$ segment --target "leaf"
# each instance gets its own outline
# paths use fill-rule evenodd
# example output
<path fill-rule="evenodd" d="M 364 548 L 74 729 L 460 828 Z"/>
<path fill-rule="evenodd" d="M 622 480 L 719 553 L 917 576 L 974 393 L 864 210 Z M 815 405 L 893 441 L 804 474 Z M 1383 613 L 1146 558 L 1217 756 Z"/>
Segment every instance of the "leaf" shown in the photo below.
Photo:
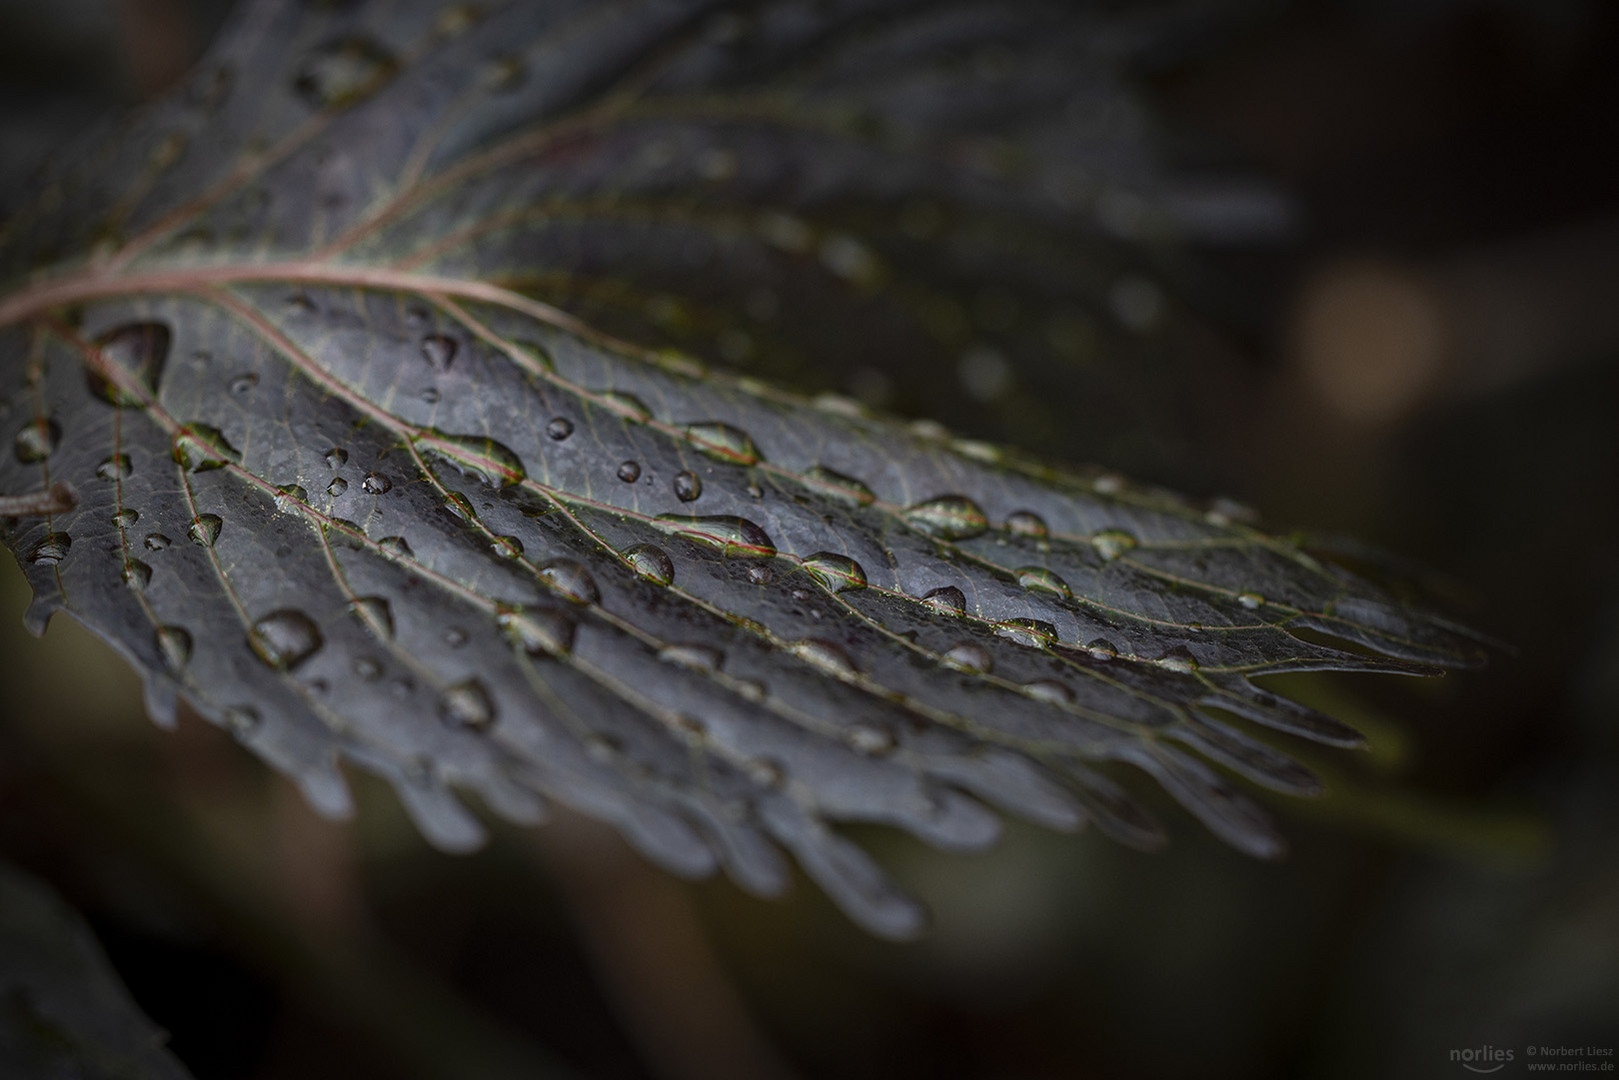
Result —
<path fill-rule="evenodd" d="M 89 142 L 42 180 L 32 206 L 9 225 L 2 264 L 21 283 L 0 302 L 0 402 L 15 438 L 0 489 L 19 497 L 70 484 L 74 510 L 13 506 L 3 534 L 35 586 L 32 628 L 64 609 L 112 641 L 144 674 L 153 718 L 171 724 L 180 697 L 282 770 L 328 815 L 350 812 L 342 762 L 387 777 L 428 838 L 451 851 L 476 847 L 484 829 L 451 789 L 475 792 L 502 818 L 538 822 L 551 798 L 613 823 L 648 858 L 687 876 L 724 868 L 742 887 L 769 896 L 788 886 L 787 851 L 860 923 L 885 936 L 914 934 L 923 915 L 834 824 L 882 821 L 950 850 L 993 843 L 1000 810 L 1153 848 L 1163 833 L 1128 788 L 1144 772 L 1216 834 L 1254 856 L 1277 856 L 1283 841 L 1226 772 L 1287 794 L 1313 793 L 1313 776 L 1232 718 L 1337 746 L 1358 745 L 1353 730 L 1254 685 L 1263 673 L 1320 669 L 1425 672 L 1478 660 L 1468 634 L 1265 532 L 1226 499 L 1202 506 L 1096 469 L 1060 469 L 924 422 L 903 425 L 838 396 L 803 397 L 668 348 L 668 334 L 698 328 L 723 358 L 742 334 L 800 362 L 935 363 L 965 347 L 984 380 L 1027 351 L 1046 361 L 1065 344 L 1016 313 L 1096 312 L 1139 247 L 1109 238 L 1052 191 L 1082 167 L 1147 184 L 1139 136 L 1084 138 L 1087 108 L 1114 105 L 1141 26 L 1067 7 L 764 4 L 741 13 L 696 4 L 306 5 L 260 1 L 245 8 L 189 88 Z"/>

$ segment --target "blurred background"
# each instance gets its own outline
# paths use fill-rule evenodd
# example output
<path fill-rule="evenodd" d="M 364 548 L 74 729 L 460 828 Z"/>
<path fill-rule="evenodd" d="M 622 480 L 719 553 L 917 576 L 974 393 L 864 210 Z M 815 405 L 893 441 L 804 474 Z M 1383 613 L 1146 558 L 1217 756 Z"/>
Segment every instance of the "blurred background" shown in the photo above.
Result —
<path fill-rule="evenodd" d="M 168 735 L 144 720 L 137 681 L 119 658 L 64 617 L 38 642 L 21 629 L 27 589 L 8 556 L 0 563 L 0 858 L 37 875 L 82 914 L 130 994 L 198 1079 L 568 1075 L 610 1078 L 1430 1077 L 1461 1074 L 1449 1052 L 1470 1047 L 1527 1045 L 1619 1045 L 1619 422 L 1619 8 L 1594 0 L 1347 0 L 1271 6 L 1139 73 L 1138 87 L 1170 163 L 1222 163 L 1265 181 L 1256 229 L 1192 231 L 1163 293 L 1152 281 L 1120 284 L 1113 306 L 1141 338 L 1122 354 L 1146 375 L 1108 388 L 1123 404 L 1071 423 L 1017 387 L 1032 378 L 1013 363 L 964 360 L 954 382 L 900 369 L 845 373 L 843 389 L 903 415 L 934 415 L 965 433 L 1105 466 L 1199 496 L 1231 495 L 1322 539 L 1358 565 L 1387 550 L 1447 607 L 1507 644 L 1484 671 L 1430 680 L 1295 675 L 1275 686 L 1362 726 L 1374 747 L 1360 756 L 1301 752 L 1333 789 L 1313 803 L 1269 797 L 1294 847 L 1285 863 L 1257 864 L 1173 818 L 1175 842 L 1157 857 L 1013 824 L 1000 847 L 979 857 L 945 856 L 877 828 L 860 837 L 937 915 L 929 937 L 901 946 L 866 937 L 805 883 L 784 903 L 755 902 L 724 881 L 681 883 L 647 867 L 602 827 L 564 815 L 536 832 L 492 825 L 496 842 L 471 858 L 429 850 L 382 785 L 353 776 L 362 809 L 355 824 L 326 823 L 227 735 L 190 716 Z M 0 6 L 0 171 L 17 171 L 111 109 L 140 102 L 180 78 L 219 25 L 222 6 L 195 0 L 9 0 Z M 1076 384 L 1112 354 L 1076 352 Z"/>

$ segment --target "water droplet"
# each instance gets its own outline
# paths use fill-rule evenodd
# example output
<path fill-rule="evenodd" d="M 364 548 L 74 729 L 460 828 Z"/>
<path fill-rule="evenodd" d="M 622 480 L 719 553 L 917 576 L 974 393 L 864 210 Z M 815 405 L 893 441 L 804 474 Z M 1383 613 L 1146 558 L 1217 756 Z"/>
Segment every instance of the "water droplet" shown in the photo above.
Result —
<path fill-rule="evenodd" d="M 352 664 L 352 669 L 355 675 L 363 682 L 372 683 L 382 675 L 382 665 L 375 658 L 363 656 L 355 659 Z"/>
<path fill-rule="evenodd" d="M 401 558 L 408 559 L 413 557 L 414 553 L 407 541 L 403 537 L 397 536 L 382 537 L 378 542 L 379 549 L 388 554 Z"/>
<path fill-rule="evenodd" d="M 129 478 L 133 471 L 131 459 L 127 454 L 116 454 L 101 461 L 97 466 L 96 475 L 103 480 L 112 481 L 118 481 Z"/>
<path fill-rule="evenodd" d="M 1008 530 L 1014 535 L 1038 539 L 1046 539 L 1049 535 L 1049 527 L 1042 517 L 1028 511 L 1017 511 L 1008 516 L 1005 523 Z"/>
<path fill-rule="evenodd" d="M 140 560 L 131 558 L 126 560 L 122 572 L 122 576 L 124 583 L 136 591 L 144 591 L 149 584 L 152 576 L 152 567 Z"/>
<path fill-rule="evenodd" d="M 982 534 L 989 525 L 983 510 L 973 501 L 963 496 L 947 495 L 908 507 L 903 512 L 904 518 L 913 528 L 936 539 L 950 541 L 968 539 Z"/>
<path fill-rule="evenodd" d="M 828 552 L 819 552 L 808 556 L 802 563 L 800 567 L 826 589 L 834 593 L 866 588 L 867 578 L 863 568 L 854 560 L 839 554 Z"/>
<path fill-rule="evenodd" d="M 616 391 L 606 391 L 597 396 L 598 403 L 626 419 L 644 423 L 652 417 L 652 412 L 639 398 L 632 394 Z"/>
<path fill-rule="evenodd" d="M 756 500 L 764 498 L 764 489 L 758 483 L 750 482 L 746 487 L 746 492 L 749 497 Z"/>
<path fill-rule="evenodd" d="M 708 456 L 727 463 L 747 466 L 757 464 L 762 458 L 749 435 L 734 426 L 721 422 L 705 422 L 687 425 L 683 430 L 686 437 L 698 451 Z"/>
<path fill-rule="evenodd" d="M 111 519 L 114 525 L 122 530 L 133 527 L 139 521 L 139 513 L 132 508 L 122 508 L 114 513 Z"/>
<path fill-rule="evenodd" d="M 465 645 L 469 639 L 468 631 L 458 626 L 451 626 L 446 629 L 441 637 L 450 648 L 459 648 Z"/>
<path fill-rule="evenodd" d="M 681 471 L 673 477 L 672 485 L 674 493 L 679 500 L 685 502 L 691 502 L 700 497 L 702 490 L 701 480 L 692 471 Z"/>
<path fill-rule="evenodd" d="M 724 654 L 719 650 L 709 646 L 697 644 L 678 644 L 665 647 L 656 654 L 659 660 L 699 672 L 711 673 L 718 670 L 724 658 Z"/>
<path fill-rule="evenodd" d="M 1236 599 L 1243 608 L 1250 610 L 1259 610 L 1266 602 L 1264 596 L 1256 592 L 1246 591 L 1239 594 Z"/>
<path fill-rule="evenodd" d="M 443 719 L 451 725 L 479 732 L 489 729 L 495 721 L 495 710 L 493 702 L 481 682 L 475 679 L 470 679 L 446 688 L 440 702 L 440 712 Z"/>
<path fill-rule="evenodd" d="M 1027 590 L 1048 592 L 1065 597 L 1071 597 L 1072 593 L 1070 588 L 1062 578 L 1050 570 L 1042 567 L 1022 567 L 1015 571 L 1019 585 Z"/>
<path fill-rule="evenodd" d="M 583 565 L 572 560 L 558 559 L 550 562 L 540 568 L 539 575 L 551 584 L 556 591 L 568 599 L 581 604 L 595 604 L 600 602 L 599 588 L 593 578 Z"/>
<path fill-rule="evenodd" d="M 233 379 L 229 388 L 231 393 L 238 396 L 246 394 L 258 385 L 259 377 L 257 373 L 249 372 L 240 375 Z"/>
<path fill-rule="evenodd" d="M 858 752 L 870 756 L 881 756 L 892 752 L 898 743 L 892 732 L 884 728 L 869 724 L 860 723 L 852 726 L 846 731 L 846 738 L 849 745 Z"/>
<path fill-rule="evenodd" d="M 658 516 L 657 521 L 690 540 L 717 548 L 727 557 L 754 558 L 772 558 L 776 553 L 775 545 L 767 533 L 758 525 L 746 519 L 734 516 L 690 517 L 667 514 Z"/>
<path fill-rule="evenodd" d="M 1068 705 L 1074 702 L 1074 694 L 1067 686 L 1059 682 L 1048 680 L 1041 680 L 1024 684 L 1023 691 L 1030 697 L 1046 702 L 1059 705 Z"/>
<path fill-rule="evenodd" d="M 221 468 L 228 464 L 240 461 L 240 454 L 225 438 L 218 428 L 198 423 L 183 428 L 174 436 L 172 444 L 172 456 L 174 461 L 191 472 L 200 472 Z"/>
<path fill-rule="evenodd" d="M 549 422 L 546 428 L 546 433 L 549 438 L 555 441 L 563 441 L 569 438 L 575 429 L 572 421 L 563 417 L 556 417 Z"/>
<path fill-rule="evenodd" d="M 349 37 L 326 43 L 306 56 L 294 81 L 294 91 L 317 110 L 345 108 L 373 94 L 392 77 L 396 69 L 396 62 L 379 44 L 367 38 Z"/>
<path fill-rule="evenodd" d="M 377 472 L 372 472 L 367 474 L 362 483 L 363 490 L 369 495 L 383 495 L 392 489 L 392 481 L 386 476 Z"/>
<path fill-rule="evenodd" d="M 548 609 L 528 609 L 512 606 L 501 606 L 497 611 L 497 624 L 512 643 L 531 656 L 563 657 L 572 652 L 577 625 L 563 613 Z"/>
<path fill-rule="evenodd" d="M 152 321 L 120 325 L 95 341 L 100 365 L 88 364 L 85 368 L 87 385 L 92 395 L 117 407 L 137 407 L 155 396 L 170 349 L 171 333 L 166 325 Z"/>
<path fill-rule="evenodd" d="M 1055 626 L 1048 622 L 1032 619 L 1012 619 L 995 624 L 995 633 L 999 636 L 1025 647 L 1044 649 L 1049 648 L 1057 639 L 1057 632 Z"/>
<path fill-rule="evenodd" d="M 638 462 L 631 460 L 626 460 L 618 466 L 616 474 L 619 480 L 626 483 L 635 483 L 641 475 L 641 468 Z"/>
<path fill-rule="evenodd" d="M 747 571 L 748 580 L 755 585 L 767 585 L 774 579 L 774 571 L 769 565 L 751 565 Z"/>
<path fill-rule="evenodd" d="M 361 596 L 351 600 L 348 605 L 349 610 L 374 637 L 383 642 L 392 640 L 395 632 L 391 605 L 386 598 L 379 596 Z"/>
<path fill-rule="evenodd" d="M 624 557 L 636 574 L 642 579 L 661 586 L 667 586 L 672 583 L 674 575 L 673 561 L 664 550 L 650 543 L 641 543 L 633 546 L 624 552 Z"/>
<path fill-rule="evenodd" d="M 281 609 L 269 613 L 253 623 L 248 634 L 248 643 L 257 657 L 267 665 L 279 671 L 291 671 L 322 647 L 323 639 L 319 628 L 308 615 L 294 609 Z"/>
<path fill-rule="evenodd" d="M 1100 557 L 1105 561 L 1112 561 L 1134 548 L 1137 542 L 1134 536 L 1121 530 L 1104 530 L 1094 535 L 1091 539 L 1092 545 Z"/>
<path fill-rule="evenodd" d="M 345 465 L 349 459 L 348 451 L 335 447 L 328 450 L 323 457 L 328 468 L 334 470 L 338 469 Z"/>
<path fill-rule="evenodd" d="M 72 543 L 71 537 L 65 533 L 52 532 L 47 534 L 31 548 L 27 558 L 31 564 L 47 566 L 57 566 L 67 555 Z"/>
<path fill-rule="evenodd" d="M 847 677 L 858 675 L 858 669 L 846 652 L 839 646 L 826 640 L 812 638 L 799 641 L 788 646 L 788 651 L 802 660 L 834 676 Z"/>
<path fill-rule="evenodd" d="M 443 497 L 442 504 L 449 513 L 464 522 L 471 523 L 477 520 L 477 515 L 470 502 L 464 495 L 456 491 L 447 491 Z"/>
<path fill-rule="evenodd" d="M 975 642 L 960 642 L 942 655 L 942 660 L 946 665 L 959 671 L 975 674 L 987 673 L 993 670 L 993 657 L 985 647 Z"/>
<path fill-rule="evenodd" d="M 348 489 L 348 482 L 340 477 L 336 477 L 331 481 L 326 490 L 328 495 L 334 498 L 344 495 Z"/>
<path fill-rule="evenodd" d="M 168 536 L 155 532 L 147 535 L 144 539 L 144 545 L 148 550 L 155 551 L 161 551 L 166 549 L 170 546 L 172 542 Z"/>
<path fill-rule="evenodd" d="M 1100 661 L 1110 661 L 1117 658 L 1118 653 L 1116 647 L 1106 639 L 1096 638 L 1086 645 L 1086 651 L 1092 659 Z"/>
<path fill-rule="evenodd" d="M 1189 674 L 1196 671 L 1198 667 L 1197 662 L 1185 650 L 1177 650 L 1162 657 L 1157 661 L 1159 665 L 1169 670 L 1185 674 Z"/>
<path fill-rule="evenodd" d="M 222 531 L 222 520 L 218 515 L 210 514 L 202 514 L 192 520 L 188 528 L 188 534 L 193 543 L 206 547 L 213 547 Z"/>
<path fill-rule="evenodd" d="M 523 554 L 524 548 L 522 542 L 518 537 L 510 535 L 499 535 L 492 538 L 490 544 L 491 551 L 497 558 L 506 559 L 514 559 L 519 557 Z"/>
<path fill-rule="evenodd" d="M 441 392 L 437 388 L 429 387 L 423 389 L 418 395 L 418 399 L 423 403 L 430 406 L 435 405 L 441 400 Z"/>
<path fill-rule="evenodd" d="M 18 431 L 14 441 L 14 451 L 18 462 L 30 464 L 46 460 L 55 450 L 60 443 L 62 432 L 59 424 L 53 419 L 39 418 L 30 421 Z"/>
<path fill-rule="evenodd" d="M 449 465 L 463 474 L 491 486 L 505 489 L 526 479 L 526 470 L 518 455 L 503 445 L 485 437 L 448 435 L 437 431 L 430 431 L 417 437 L 415 444 L 423 455 Z"/>
<path fill-rule="evenodd" d="M 284 514 L 297 514 L 308 504 L 308 492 L 299 484 L 286 484 L 279 487 L 274 503 L 277 512 Z"/>
<path fill-rule="evenodd" d="M 866 506 L 876 502 L 876 494 L 864 482 L 817 464 L 804 473 L 804 480 L 808 485 L 829 496 L 849 505 Z"/>
<path fill-rule="evenodd" d="M 964 615 L 966 606 L 964 594 L 959 588 L 952 586 L 944 586 L 930 591 L 922 597 L 923 602 L 937 614 L 953 617 L 960 617 Z"/>
<path fill-rule="evenodd" d="M 157 628 L 154 636 L 156 646 L 165 664 L 171 672 L 178 673 L 185 667 L 191 656 L 193 646 L 191 634 L 180 626 L 164 625 Z"/>

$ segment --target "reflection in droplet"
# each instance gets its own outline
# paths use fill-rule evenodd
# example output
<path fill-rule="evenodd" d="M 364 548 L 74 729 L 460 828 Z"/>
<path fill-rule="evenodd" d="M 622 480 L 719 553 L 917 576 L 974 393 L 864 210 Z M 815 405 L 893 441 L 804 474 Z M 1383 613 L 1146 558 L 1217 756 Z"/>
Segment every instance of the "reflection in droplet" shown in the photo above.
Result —
<path fill-rule="evenodd" d="M 491 538 L 490 547 L 491 552 L 498 558 L 505 559 L 514 559 L 519 557 L 523 554 L 524 548 L 522 542 L 518 537 L 510 535 L 498 535 Z"/>
<path fill-rule="evenodd" d="M 955 540 L 968 539 L 982 534 L 989 525 L 983 510 L 972 500 L 960 495 L 947 495 L 908 507 L 903 512 L 904 519 L 914 528 L 927 535 L 942 540 Z"/>
<path fill-rule="evenodd" d="M 530 656 L 563 657 L 572 651 L 577 625 L 563 613 L 548 609 L 530 609 L 503 605 L 497 611 L 497 624 L 511 642 Z"/>
<path fill-rule="evenodd" d="M 152 576 L 152 568 L 141 560 L 130 558 L 125 561 L 122 572 L 122 576 L 124 583 L 136 591 L 144 591 L 149 584 Z"/>
<path fill-rule="evenodd" d="M 1256 592 L 1246 591 L 1237 595 L 1237 602 L 1247 610 L 1259 610 L 1266 602 L 1264 596 Z"/>
<path fill-rule="evenodd" d="M 1012 534 L 1037 539 L 1043 539 L 1049 536 L 1049 528 L 1044 519 L 1030 511 L 1018 511 L 1007 516 L 1005 526 Z"/>
<path fill-rule="evenodd" d="M 674 475 L 672 483 L 673 490 L 679 501 L 690 502 L 700 497 L 702 490 L 701 480 L 691 471 L 684 470 Z"/>
<path fill-rule="evenodd" d="M 42 417 L 28 421 L 17 433 L 14 440 L 14 452 L 18 461 L 25 464 L 37 463 L 46 460 L 55 450 L 60 443 L 62 435 L 61 427 L 56 420 Z"/>
<path fill-rule="evenodd" d="M 666 514 L 658 517 L 657 522 L 674 530 L 687 539 L 717 548 L 727 557 L 752 558 L 772 558 L 776 553 L 775 545 L 767 533 L 758 525 L 746 519 L 734 516 L 691 517 Z"/>
<path fill-rule="evenodd" d="M 1015 573 L 1020 586 L 1028 590 L 1046 592 L 1065 597 L 1071 597 L 1072 593 L 1070 588 L 1062 578 L 1047 568 L 1031 566 L 1017 569 Z"/>
<path fill-rule="evenodd" d="M 928 591 L 921 599 L 934 613 L 954 617 L 961 617 L 965 612 L 966 604 L 964 595 L 959 588 L 952 586 L 945 586 Z"/>
<path fill-rule="evenodd" d="M 240 461 L 240 454 L 225 438 L 219 429 L 206 424 L 194 423 L 180 430 L 174 437 L 172 443 L 172 456 L 174 461 L 191 472 L 200 472 L 221 468 L 228 464 Z"/>
<path fill-rule="evenodd" d="M 328 468 L 335 470 L 346 464 L 349 458 L 348 451 L 335 447 L 328 450 L 323 457 Z"/>
<path fill-rule="evenodd" d="M 421 354 L 433 371 L 443 373 L 449 371 L 458 352 L 458 342 L 448 335 L 425 335 L 421 342 Z"/>
<path fill-rule="evenodd" d="M 834 593 L 865 588 L 868 584 L 864 569 L 852 558 L 831 552 L 819 552 L 808 556 L 800 566 L 826 589 Z"/>
<path fill-rule="evenodd" d="M 128 478 L 132 473 L 133 469 L 131 459 L 127 454 L 116 454 L 105 459 L 98 464 L 96 471 L 98 478 L 109 481 L 118 481 Z"/>
<path fill-rule="evenodd" d="M 661 586 L 667 586 L 672 583 L 674 576 L 674 562 L 664 550 L 650 543 L 639 543 L 626 550 L 623 554 L 629 565 L 640 578 Z"/>
<path fill-rule="evenodd" d="M 34 544 L 26 559 L 32 564 L 47 566 L 57 566 L 67 555 L 73 542 L 67 533 L 51 532 Z"/>
<path fill-rule="evenodd" d="M 440 714 L 445 721 L 455 726 L 476 731 L 485 731 L 493 725 L 495 718 L 494 704 L 481 682 L 475 679 L 470 679 L 446 688 L 440 700 Z"/>
<path fill-rule="evenodd" d="M 269 613 L 253 623 L 249 631 L 248 642 L 255 655 L 267 665 L 279 671 L 292 670 L 321 648 L 323 640 L 320 630 L 313 620 L 303 612 L 292 609 L 280 609 Z"/>
<path fill-rule="evenodd" d="M 748 580 L 755 585 L 767 585 L 774 579 L 774 571 L 769 565 L 759 564 L 750 566 L 747 571 Z"/>
<path fill-rule="evenodd" d="M 969 673 L 989 673 L 993 668 L 993 657 L 985 647 L 975 642 L 960 642 L 942 655 L 942 659 L 945 664 L 957 670 Z"/>
<path fill-rule="evenodd" d="M 386 598 L 379 596 L 359 596 L 349 602 L 349 610 L 374 637 L 383 642 L 392 640 L 395 632 L 391 605 Z"/>
<path fill-rule="evenodd" d="M 469 500 L 462 493 L 455 491 L 448 491 L 443 494 L 442 505 L 450 514 L 464 522 L 471 523 L 477 520 L 477 515 Z"/>
<path fill-rule="evenodd" d="M 183 669 L 190 659 L 193 645 L 191 634 L 182 627 L 171 625 L 158 626 L 155 632 L 155 644 L 164 663 L 171 672 L 177 673 Z"/>
<path fill-rule="evenodd" d="M 339 497 L 345 494 L 348 488 L 348 482 L 340 477 L 336 477 L 331 481 L 326 490 L 328 495 L 334 498 Z"/>
<path fill-rule="evenodd" d="M 618 467 L 616 473 L 618 479 L 625 483 L 634 483 L 640 478 L 641 470 L 639 463 L 633 460 L 625 460 Z"/>
<path fill-rule="evenodd" d="M 1012 619 L 995 624 L 995 634 L 1022 646 L 1040 649 L 1048 648 L 1057 640 L 1057 630 L 1051 623 L 1033 619 Z"/>
<path fill-rule="evenodd" d="M 362 482 L 362 489 L 369 495 L 381 495 L 387 493 L 392 487 L 392 481 L 386 476 L 377 472 L 369 472 Z"/>
<path fill-rule="evenodd" d="M 657 655 L 659 660 L 696 671 L 711 673 L 718 670 L 724 658 L 724 654 L 719 650 L 709 646 L 697 644 L 676 644 L 662 648 Z"/>
<path fill-rule="evenodd" d="M 295 484 L 280 485 L 274 504 L 278 513 L 289 514 L 299 513 L 308 503 L 308 493 L 301 485 Z"/>
<path fill-rule="evenodd" d="M 161 551 L 166 549 L 170 546 L 172 542 L 169 537 L 160 533 L 154 532 L 147 535 L 144 539 L 144 545 L 148 550 L 155 551 Z"/>
<path fill-rule="evenodd" d="M 1110 642 L 1105 639 L 1097 638 L 1088 643 L 1085 648 L 1087 653 L 1092 659 L 1102 661 L 1110 661 L 1116 658 L 1118 654 L 1117 648 Z"/>
<path fill-rule="evenodd" d="M 222 531 L 222 520 L 218 515 L 210 514 L 202 514 L 193 519 L 188 528 L 188 534 L 193 543 L 206 547 L 213 547 Z"/>
<path fill-rule="evenodd" d="M 842 677 L 858 676 L 858 669 L 845 650 L 833 643 L 822 639 L 810 638 L 792 644 L 787 648 L 793 655 L 830 674 Z"/>
<path fill-rule="evenodd" d="M 412 558 L 414 553 L 407 541 L 402 536 L 389 536 L 381 538 L 378 542 L 378 547 L 385 553 L 401 558 Z"/>
<path fill-rule="evenodd" d="M 555 441 L 563 441 L 569 438 L 575 429 L 572 421 L 563 417 L 555 417 L 547 424 L 546 433 L 549 438 Z"/>
<path fill-rule="evenodd" d="M 111 519 L 114 525 L 124 531 L 134 526 L 139 521 L 139 512 L 131 508 L 126 507 L 115 512 Z"/>
<path fill-rule="evenodd" d="M 1198 667 L 1196 660 L 1183 649 L 1168 653 L 1157 661 L 1159 665 L 1169 670 L 1181 673 L 1188 674 L 1196 671 Z"/>
<path fill-rule="evenodd" d="M 429 431 L 416 438 L 416 445 L 424 456 L 449 465 L 465 475 L 491 486 L 503 488 L 519 483 L 526 478 L 526 469 L 517 454 L 502 444 L 483 436 L 465 435 L 451 435 L 436 431 Z"/>
<path fill-rule="evenodd" d="M 301 64 L 293 85 L 297 94 L 313 107 L 319 109 L 345 108 L 373 94 L 392 78 L 397 65 L 392 56 L 377 43 L 367 38 L 349 37 L 326 43 L 310 52 Z"/>
<path fill-rule="evenodd" d="M 238 396 L 246 394 L 258 385 L 259 377 L 256 373 L 248 372 L 240 375 L 233 379 L 229 387 L 231 393 Z"/>
<path fill-rule="evenodd" d="M 1134 548 L 1137 542 L 1134 536 L 1121 530 L 1114 529 L 1098 532 L 1091 539 L 1092 545 L 1100 557 L 1105 561 L 1112 561 Z"/>
<path fill-rule="evenodd" d="M 101 336 L 95 341 L 100 363 L 85 365 L 86 380 L 89 390 L 96 397 L 120 408 L 139 407 L 145 399 L 155 398 L 170 349 L 171 333 L 166 325 L 153 322 L 139 322 L 120 326 Z M 116 372 L 128 390 L 107 376 Z"/>
<path fill-rule="evenodd" d="M 686 425 L 683 432 L 696 449 L 708 456 L 731 464 L 753 465 L 761 461 L 761 455 L 749 435 L 734 426 L 721 422 L 705 422 Z"/>
<path fill-rule="evenodd" d="M 1074 701 L 1074 694 L 1065 684 L 1050 680 L 1040 680 L 1025 684 L 1023 690 L 1030 697 L 1053 704 L 1068 705 Z"/>
<path fill-rule="evenodd" d="M 600 593 L 597 584 L 586 568 L 578 562 L 566 559 L 556 559 L 541 567 L 539 571 L 541 577 L 550 583 L 557 592 L 568 599 L 581 604 L 597 604 L 600 600 Z"/>

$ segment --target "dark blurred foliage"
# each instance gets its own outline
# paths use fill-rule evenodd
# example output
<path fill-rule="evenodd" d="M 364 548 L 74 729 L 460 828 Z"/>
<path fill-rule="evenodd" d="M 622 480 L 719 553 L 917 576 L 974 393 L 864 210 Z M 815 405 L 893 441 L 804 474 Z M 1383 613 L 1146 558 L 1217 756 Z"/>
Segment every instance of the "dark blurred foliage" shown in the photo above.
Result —
<path fill-rule="evenodd" d="M 85 914 L 137 1003 L 172 1034 L 173 1051 L 199 1078 L 541 1075 L 552 1069 L 599 1077 L 1333 1077 L 1462 1075 L 1452 1049 L 1527 1044 L 1619 1044 L 1619 588 L 1611 563 L 1619 522 L 1619 194 L 1619 11 L 1594 0 L 1348 0 L 1269 8 L 1141 76 L 1177 161 L 1269 175 L 1291 204 L 1292 229 L 1266 243 L 1195 245 L 1177 291 L 1201 310 L 1224 390 L 1174 402 L 1178 441 L 1145 445 L 1129 430 L 1083 429 L 980 408 L 950 380 L 888 387 L 890 409 L 931 411 L 970 434 L 1103 463 L 1199 495 L 1232 494 L 1312 533 L 1353 537 L 1410 561 L 1397 567 L 1508 644 L 1486 671 L 1432 681 L 1299 676 L 1286 689 L 1362 725 L 1375 739 L 1369 755 L 1316 762 L 1335 792 L 1316 804 L 1277 799 L 1295 854 L 1279 866 L 1251 862 L 1185 826 L 1158 857 L 1018 826 L 987 856 L 947 857 L 875 830 L 862 837 L 938 914 L 931 937 L 903 947 L 865 937 L 808 887 L 783 904 L 758 903 L 721 881 L 688 886 L 648 869 L 605 830 L 568 818 L 531 833 L 499 828 L 490 850 L 463 859 L 429 851 L 384 790 L 362 783 L 359 823 L 330 825 L 223 734 L 192 718 L 169 736 L 143 721 L 134 679 L 113 654 L 63 619 L 37 644 L 21 631 L 22 579 L 7 566 L 1 645 L 0 855 L 45 877 Z M 176 77 L 218 24 L 215 5 L 174 0 L 14 2 L 0 7 L 0 166 L 17 170 L 107 108 L 138 102 Z"/>

